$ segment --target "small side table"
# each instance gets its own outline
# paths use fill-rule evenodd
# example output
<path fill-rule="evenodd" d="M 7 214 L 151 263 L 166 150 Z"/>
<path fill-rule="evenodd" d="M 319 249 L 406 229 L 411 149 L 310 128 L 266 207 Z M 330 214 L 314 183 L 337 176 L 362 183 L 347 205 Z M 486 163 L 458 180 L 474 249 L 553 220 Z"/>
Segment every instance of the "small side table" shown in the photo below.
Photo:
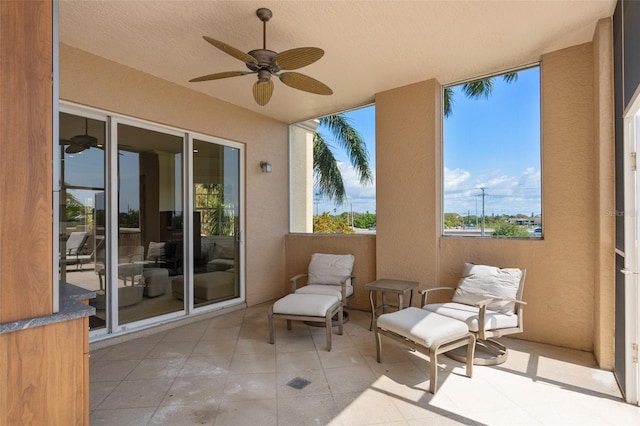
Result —
<path fill-rule="evenodd" d="M 364 288 L 369 290 L 369 295 L 372 312 L 371 320 L 369 330 L 371 331 L 374 320 L 379 309 L 384 313 L 386 312 L 386 308 L 391 307 L 396 308 L 400 310 L 404 308 L 403 301 L 404 296 L 407 292 L 410 294 L 409 305 L 407 306 L 411 306 L 413 294 L 413 289 L 418 286 L 418 282 L 389 279 L 379 279 L 365 285 Z M 393 293 L 398 295 L 398 305 L 387 304 L 386 293 Z M 373 296 L 373 291 L 379 291 L 382 295 L 382 305 L 377 307 L 374 305 Z"/>

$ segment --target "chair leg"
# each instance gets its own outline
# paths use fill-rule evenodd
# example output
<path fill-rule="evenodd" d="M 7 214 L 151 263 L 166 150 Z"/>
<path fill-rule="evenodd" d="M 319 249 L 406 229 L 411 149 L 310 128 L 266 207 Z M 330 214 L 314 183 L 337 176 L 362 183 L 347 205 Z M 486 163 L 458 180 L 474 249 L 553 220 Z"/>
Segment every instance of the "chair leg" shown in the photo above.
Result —
<path fill-rule="evenodd" d="M 466 364 L 466 372 L 468 377 L 470 378 L 472 377 L 474 360 L 475 352 L 476 340 L 475 335 L 471 334 L 469 336 L 469 341 L 467 345 Z"/>
<path fill-rule="evenodd" d="M 331 351 L 332 341 L 332 311 L 328 310 L 325 316 L 325 320 L 326 324 L 325 326 L 326 330 L 327 350 L 327 351 Z"/>
<path fill-rule="evenodd" d="M 341 335 L 343 334 L 343 307 L 341 304 L 338 311 L 338 334 Z"/>
<path fill-rule="evenodd" d="M 274 327 L 273 312 L 273 308 L 272 305 L 269 309 L 268 313 L 269 331 L 269 343 L 273 344 L 274 343 L 275 333 Z"/>
<path fill-rule="evenodd" d="M 376 326 L 375 331 L 375 338 L 376 346 L 377 362 L 380 363 L 381 363 L 381 340 L 379 331 Z"/>
<path fill-rule="evenodd" d="M 433 394 L 437 393 L 436 392 L 437 386 L 437 352 L 435 351 L 431 351 L 430 356 L 430 392 Z"/>

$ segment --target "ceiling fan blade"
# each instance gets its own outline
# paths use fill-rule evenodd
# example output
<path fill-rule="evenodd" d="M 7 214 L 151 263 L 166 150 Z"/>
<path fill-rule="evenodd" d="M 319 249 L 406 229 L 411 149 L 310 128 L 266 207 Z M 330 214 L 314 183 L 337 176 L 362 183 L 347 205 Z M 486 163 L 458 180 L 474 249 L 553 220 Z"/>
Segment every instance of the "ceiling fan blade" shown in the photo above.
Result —
<path fill-rule="evenodd" d="M 274 85 L 272 80 L 268 80 L 264 81 L 258 81 L 254 84 L 253 89 L 253 95 L 256 102 L 261 106 L 266 105 L 269 101 L 273 93 Z"/>
<path fill-rule="evenodd" d="M 323 95 L 329 95 L 333 94 L 333 90 L 323 83 L 317 80 L 303 74 L 295 72 L 286 72 L 279 75 L 280 80 L 285 84 L 293 88 L 311 93 Z"/>
<path fill-rule="evenodd" d="M 69 154 L 73 154 L 83 152 L 86 148 L 85 146 L 75 143 L 72 142 L 66 149 L 65 147 L 65 153 Z"/>
<path fill-rule="evenodd" d="M 211 74 L 191 79 L 189 82 L 197 82 L 214 80 L 227 78 L 232 77 L 241 76 L 254 73 L 255 72 L 233 71 L 226 71 L 228 72 L 223 72 Z"/>
<path fill-rule="evenodd" d="M 238 49 L 227 44 L 207 36 L 202 36 L 205 40 L 217 48 L 230 55 L 246 63 L 258 64 L 258 61 L 253 57 L 247 53 L 243 52 Z"/>
<path fill-rule="evenodd" d="M 274 60 L 281 69 L 288 70 L 293 70 L 304 67 L 313 63 L 320 59 L 324 55 L 324 51 L 322 49 L 314 47 L 303 47 L 301 48 L 296 48 L 281 52 L 275 55 Z"/>

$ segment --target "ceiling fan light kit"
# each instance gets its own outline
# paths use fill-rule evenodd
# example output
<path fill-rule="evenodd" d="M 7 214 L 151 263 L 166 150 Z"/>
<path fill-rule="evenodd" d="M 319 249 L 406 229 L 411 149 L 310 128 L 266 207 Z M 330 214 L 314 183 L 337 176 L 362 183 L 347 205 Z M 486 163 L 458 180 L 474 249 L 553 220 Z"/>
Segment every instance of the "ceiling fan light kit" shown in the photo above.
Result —
<path fill-rule="evenodd" d="M 325 54 L 322 49 L 315 47 L 306 47 L 290 49 L 279 53 L 266 49 L 266 24 L 272 16 L 272 12 L 264 7 L 256 10 L 256 14 L 263 23 L 263 48 L 251 50 L 247 53 L 225 43 L 207 36 L 202 36 L 206 41 L 215 47 L 231 56 L 244 62 L 250 71 L 229 71 L 210 74 L 191 79 L 190 82 L 198 82 L 215 80 L 252 74 L 257 74 L 258 80 L 253 87 L 253 95 L 257 104 L 263 106 L 269 102 L 273 93 L 274 85 L 271 77 L 275 75 L 287 86 L 306 92 L 322 95 L 330 95 L 334 92 L 325 84 L 307 75 L 292 71 L 309 65 L 320 59 Z"/>

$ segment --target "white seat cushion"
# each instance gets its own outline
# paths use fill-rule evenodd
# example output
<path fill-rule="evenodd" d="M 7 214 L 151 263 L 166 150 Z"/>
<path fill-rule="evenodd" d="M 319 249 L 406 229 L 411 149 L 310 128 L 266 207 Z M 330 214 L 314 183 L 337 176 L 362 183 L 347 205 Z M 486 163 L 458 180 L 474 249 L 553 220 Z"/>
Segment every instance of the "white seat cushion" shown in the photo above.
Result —
<path fill-rule="evenodd" d="M 396 333 L 424 346 L 430 348 L 436 342 L 466 336 L 469 331 L 465 323 L 445 316 L 439 315 L 429 311 L 413 307 L 410 307 L 399 311 L 382 315 L 377 318 L 377 327 Z"/>
<path fill-rule="evenodd" d="M 451 303 L 432 304 L 428 304 L 423 307 L 423 310 L 437 313 L 466 323 L 470 331 L 479 332 L 478 324 L 479 308 L 460 303 L 450 302 Z M 518 323 L 518 315 L 508 315 L 497 312 L 487 310 L 485 318 L 485 330 L 491 330 L 505 328 L 517 327 Z"/>
<path fill-rule="evenodd" d="M 294 294 L 305 294 L 326 295 L 336 297 L 342 302 L 342 295 L 341 286 L 335 285 L 310 284 L 296 290 Z M 353 286 L 347 285 L 346 288 L 346 297 L 350 297 L 353 293 Z"/>
<path fill-rule="evenodd" d="M 280 314 L 325 317 L 329 309 L 340 301 L 334 296 L 322 295 L 294 294 L 290 294 L 274 302 L 273 308 L 273 314 Z"/>

